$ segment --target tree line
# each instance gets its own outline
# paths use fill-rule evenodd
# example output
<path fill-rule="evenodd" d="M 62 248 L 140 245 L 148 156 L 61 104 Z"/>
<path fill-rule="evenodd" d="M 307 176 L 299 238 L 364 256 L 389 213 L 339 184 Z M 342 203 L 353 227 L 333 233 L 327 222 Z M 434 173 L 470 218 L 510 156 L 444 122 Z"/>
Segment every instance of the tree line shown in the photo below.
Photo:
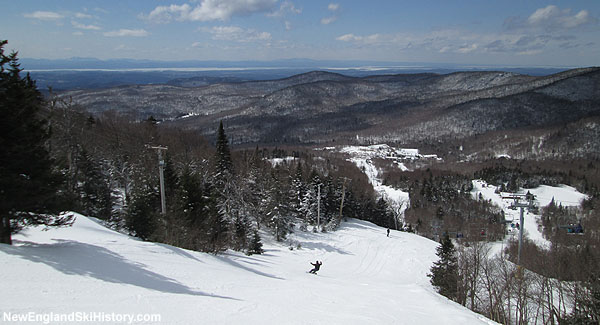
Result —
<path fill-rule="evenodd" d="M 197 133 L 168 127 L 151 118 L 143 121 L 134 122 L 113 113 L 91 117 L 73 104 L 55 98 L 50 107 L 54 130 L 51 145 L 66 178 L 69 191 L 74 198 L 74 210 L 105 220 L 114 227 L 123 229 L 142 239 L 163 242 L 181 247 L 210 252 L 218 252 L 231 249 L 252 253 L 260 252 L 260 231 L 264 230 L 279 241 L 284 241 L 295 228 L 304 231 L 334 231 L 344 217 L 355 217 L 388 225 L 392 222 L 387 203 L 381 199 L 377 200 L 372 188 L 363 186 L 362 172 L 350 164 L 316 157 L 308 151 L 295 151 L 296 159 L 278 164 L 272 163 L 273 157 L 285 154 L 283 149 L 258 148 L 233 151 L 222 122 L 218 127 L 214 147 Z M 161 209 L 157 152 L 148 148 L 148 144 L 168 147 L 164 154 L 164 177 L 167 211 L 163 216 Z"/>
<path fill-rule="evenodd" d="M 550 243 L 549 247 L 541 247 L 526 238 L 522 246 L 521 263 L 517 265 L 518 243 L 516 238 L 509 241 L 504 250 L 499 253 L 492 251 L 492 244 L 485 241 L 461 240 L 451 240 L 449 236 L 443 237 L 437 251 L 439 259 L 431 268 L 431 283 L 440 293 L 457 302 L 496 321 L 506 324 L 597 324 L 600 320 L 600 267 L 599 240 L 600 218 L 598 214 L 597 171 L 593 162 L 584 163 L 572 162 L 572 168 L 584 168 L 579 172 L 564 169 L 554 172 L 540 168 L 538 173 L 530 173 L 525 170 L 497 166 L 481 170 L 479 174 L 490 182 L 510 188 L 512 183 L 522 184 L 535 183 L 539 180 L 553 182 L 557 176 L 563 180 L 572 179 L 574 185 L 590 190 L 588 198 L 577 207 L 564 207 L 553 200 L 546 206 L 539 208 L 541 231 Z M 541 163 L 546 166 L 552 165 L 561 166 L 561 163 Z M 523 175 L 532 176 L 526 180 Z"/>
<path fill-rule="evenodd" d="M 293 151 L 297 159 L 280 164 L 273 164 L 271 158 L 287 154 L 285 150 L 262 148 L 231 150 L 224 123 L 217 126 L 216 138 L 212 144 L 197 132 L 170 127 L 151 117 L 144 120 L 134 120 L 111 111 L 93 116 L 81 106 L 53 94 L 44 99 L 29 76 L 22 77 L 16 54 L 6 55 L 2 51 L 2 110 L 3 116 L 2 143 L 7 152 L 2 158 L 2 241 L 9 243 L 12 235 L 28 225 L 41 224 L 52 226 L 69 225 L 74 219 L 59 212 L 71 210 L 103 220 L 110 226 L 146 240 L 156 241 L 196 250 L 216 253 L 230 248 L 251 254 L 261 252 L 261 234 L 271 234 L 277 241 L 283 241 L 295 228 L 304 231 L 334 231 L 344 217 L 355 217 L 383 224 L 391 224 L 389 209 L 385 200 L 378 200 L 373 190 L 360 170 L 350 163 L 336 158 L 315 156 L 310 149 Z M 162 214 L 158 156 L 153 147 L 159 145 L 169 149 L 163 151 L 166 211 Z"/>

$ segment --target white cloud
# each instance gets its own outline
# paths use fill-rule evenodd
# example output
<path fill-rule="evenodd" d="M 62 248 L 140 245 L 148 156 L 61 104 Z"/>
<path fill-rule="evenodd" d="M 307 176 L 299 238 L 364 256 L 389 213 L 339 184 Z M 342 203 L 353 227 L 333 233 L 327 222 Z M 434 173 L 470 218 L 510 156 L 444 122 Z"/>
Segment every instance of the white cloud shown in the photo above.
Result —
<path fill-rule="evenodd" d="M 245 29 L 235 26 L 216 26 L 209 29 L 204 30 L 212 34 L 212 40 L 217 40 L 243 42 L 268 41 L 271 40 L 271 34 L 267 32 L 263 32 L 257 31 L 253 29 Z"/>
<path fill-rule="evenodd" d="M 446 53 L 451 51 L 453 49 L 449 46 L 445 46 L 438 50 L 439 53 Z"/>
<path fill-rule="evenodd" d="M 242 16 L 262 12 L 270 12 L 276 4 L 278 0 L 202 0 L 200 4 L 193 8 L 187 4 L 180 5 L 160 6 L 156 7 L 152 12 L 146 16 L 141 16 L 149 20 L 157 22 L 168 22 L 174 19 L 181 21 L 209 21 L 218 20 L 225 21 L 234 16 Z"/>
<path fill-rule="evenodd" d="M 515 55 L 531 56 L 537 54 L 548 54 L 564 50 L 571 50 L 590 46 L 589 39 L 583 34 L 552 33 L 542 31 L 538 32 L 527 30 L 517 30 L 498 32 L 480 32 L 461 29 L 444 29 L 427 32 L 412 32 L 372 34 L 360 35 L 349 33 L 338 36 L 336 40 L 347 44 L 347 49 L 360 50 L 376 47 L 390 51 L 402 52 L 407 55 L 411 53 L 425 53 L 443 55 L 496 55 L 500 56 Z"/>
<path fill-rule="evenodd" d="M 465 54 L 470 53 L 478 49 L 478 45 L 476 44 L 472 44 L 468 45 L 464 45 L 457 49 L 456 52 L 458 53 Z"/>
<path fill-rule="evenodd" d="M 553 5 L 546 6 L 548 7 L 538 9 L 527 19 L 528 23 L 534 25 L 540 24 L 540 23 L 554 19 L 556 17 L 561 15 L 561 10 L 557 6 Z"/>
<path fill-rule="evenodd" d="M 84 35 L 84 33 L 80 31 L 76 31 L 71 34 L 75 36 L 80 36 Z"/>
<path fill-rule="evenodd" d="M 121 30 L 115 31 L 106 32 L 102 35 L 109 37 L 144 37 L 150 34 L 146 30 L 142 29 L 119 29 Z"/>
<path fill-rule="evenodd" d="M 93 18 L 92 16 L 88 14 L 82 13 L 77 12 L 76 14 L 75 12 L 75 17 L 79 19 L 89 19 Z"/>
<path fill-rule="evenodd" d="M 288 14 L 300 14 L 302 13 L 302 9 L 296 8 L 294 4 L 289 1 L 285 1 L 281 4 L 279 9 L 268 14 L 268 16 L 273 17 L 284 17 Z"/>
<path fill-rule="evenodd" d="M 73 21 L 71 22 L 74 27 L 79 29 L 90 30 L 100 30 L 101 28 L 95 25 L 87 25 L 83 24 Z"/>
<path fill-rule="evenodd" d="M 24 13 L 24 17 L 33 19 L 46 20 L 59 20 L 63 18 L 64 18 L 64 16 L 60 14 L 55 12 L 45 11 L 34 11 L 36 12 L 25 14 Z"/>
<path fill-rule="evenodd" d="M 158 6 L 145 17 L 149 20 L 156 22 L 168 22 L 173 19 L 180 20 L 184 20 L 188 19 L 189 14 L 192 8 L 187 4 L 181 5 Z"/>
<path fill-rule="evenodd" d="M 334 22 L 338 19 L 337 13 L 336 12 L 340 9 L 340 5 L 335 3 L 330 3 L 328 6 L 328 10 L 334 12 L 333 16 L 327 17 L 321 19 L 321 24 L 326 25 L 330 24 Z"/>
<path fill-rule="evenodd" d="M 345 34 L 336 38 L 336 40 L 341 41 L 347 42 L 356 41 L 360 41 L 361 39 L 362 38 L 351 33 L 349 34 Z"/>
<path fill-rule="evenodd" d="M 337 40 L 347 42 L 352 42 L 364 44 L 373 44 L 379 42 L 384 41 L 383 38 L 384 38 L 382 34 L 374 34 L 366 36 L 359 36 L 352 34 L 345 34 L 335 39 Z"/>
<path fill-rule="evenodd" d="M 569 28 L 573 28 L 581 25 L 585 25 L 585 24 L 597 22 L 597 21 L 598 20 L 591 16 L 587 10 L 582 10 L 574 16 L 571 17 L 564 21 L 565 26 Z"/>
<path fill-rule="evenodd" d="M 505 27 L 509 30 L 534 31 L 544 31 L 548 32 L 567 31 L 589 25 L 595 24 L 599 21 L 586 10 L 582 10 L 575 14 L 572 14 L 571 9 L 561 9 L 554 5 L 547 5 L 549 6 L 535 10 L 530 16 L 525 19 L 518 17 L 509 17 L 505 22 Z"/>
<path fill-rule="evenodd" d="M 335 16 L 333 16 L 331 17 L 322 18 L 321 20 L 321 24 L 327 25 L 336 21 L 337 19 L 337 17 Z"/>
<path fill-rule="evenodd" d="M 528 56 L 534 55 L 538 55 L 542 53 L 544 51 L 537 49 L 539 50 L 528 50 L 522 51 L 515 53 L 518 55 L 530 55 Z"/>
<path fill-rule="evenodd" d="M 527 18 L 527 23 L 532 26 L 543 26 L 549 28 L 566 28 L 568 29 L 591 23 L 595 20 L 589 13 L 587 10 L 582 10 L 575 15 L 571 15 L 571 9 L 560 9 L 554 5 L 550 5 L 546 7 L 538 9 L 531 15 Z"/>

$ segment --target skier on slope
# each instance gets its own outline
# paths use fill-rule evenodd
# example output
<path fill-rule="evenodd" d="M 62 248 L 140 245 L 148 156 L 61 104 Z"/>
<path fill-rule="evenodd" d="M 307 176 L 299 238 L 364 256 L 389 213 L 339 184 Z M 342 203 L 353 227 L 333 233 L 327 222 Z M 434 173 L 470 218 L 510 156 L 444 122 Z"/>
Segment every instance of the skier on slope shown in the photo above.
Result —
<path fill-rule="evenodd" d="M 320 267 L 322 264 L 322 262 L 319 262 L 317 259 L 316 263 L 309 263 L 315 267 L 309 271 L 309 273 L 316 274 L 317 271 L 319 271 Z"/>

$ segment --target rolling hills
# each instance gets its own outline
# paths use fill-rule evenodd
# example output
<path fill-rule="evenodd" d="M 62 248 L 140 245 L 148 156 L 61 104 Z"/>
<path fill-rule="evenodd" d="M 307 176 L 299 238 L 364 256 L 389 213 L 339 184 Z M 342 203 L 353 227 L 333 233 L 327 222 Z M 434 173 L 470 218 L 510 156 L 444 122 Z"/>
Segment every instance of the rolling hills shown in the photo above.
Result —
<path fill-rule="evenodd" d="M 390 142 L 430 149 L 448 156 L 452 151 L 457 158 L 492 155 L 502 152 L 515 156 L 536 157 L 543 153 L 562 152 L 565 156 L 583 154 L 597 157 L 600 153 L 592 140 L 597 133 L 600 111 L 600 68 L 581 68 L 544 76 L 531 76 L 499 71 L 477 71 L 442 74 L 427 73 L 352 77 L 330 72 L 316 71 L 277 80 L 221 83 L 197 87 L 183 87 L 184 81 L 179 80 L 178 85 L 135 85 L 101 89 L 67 91 L 60 95 L 95 114 L 114 110 L 141 120 L 152 116 L 166 124 L 198 131 L 212 138 L 219 120 L 223 121 L 234 144 L 316 144 L 332 142 L 355 143 Z M 560 151 L 566 138 L 577 138 L 576 145 L 567 152 Z M 483 147 L 474 145 L 482 142 L 496 145 Z M 503 143 L 502 138 L 510 138 L 510 146 Z M 530 151 L 530 141 L 539 147 Z M 463 152 L 451 149 L 462 147 Z"/>

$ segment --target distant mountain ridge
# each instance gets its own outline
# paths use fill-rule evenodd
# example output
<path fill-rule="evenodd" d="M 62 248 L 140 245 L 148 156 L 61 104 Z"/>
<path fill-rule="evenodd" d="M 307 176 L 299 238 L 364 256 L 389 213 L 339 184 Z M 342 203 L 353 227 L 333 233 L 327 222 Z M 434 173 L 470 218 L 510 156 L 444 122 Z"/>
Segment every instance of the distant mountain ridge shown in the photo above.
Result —
<path fill-rule="evenodd" d="M 159 60 L 137 59 L 106 59 L 75 57 L 64 59 L 50 59 L 24 58 L 20 59 L 23 68 L 27 70 L 83 69 L 116 69 L 189 68 L 266 68 L 299 67 L 324 68 L 328 67 L 337 68 L 344 68 L 361 66 L 384 67 L 414 67 L 416 68 L 425 66 L 434 67 L 457 68 L 457 65 L 447 64 L 442 65 L 429 63 L 395 62 L 372 61 L 360 60 L 323 60 L 301 59 L 285 59 L 262 61 L 256 60 L 234 61 L 210 60 Z"/>
<path fill-rule="evenodd" d="M 600 68 L 583 68 L 570 70 L 546 76 L 532 76 L 500 71 L 476 71 L 445 74 L 425 73 L 353 77 L 331 72 L 315 71 L 277 80 L 221 83 L 197 87 L 184 87 L 168 85 L 140 85 L 94 90 L 71 91 L 63 93 L 95 114 L 112 109 L 142 119 L 151 115 L 169 124 L 191 129 L 196 129 L 210 137 L 219 121 L 223 120 L 235 144 L 267 143 L 324 143 L 334 141 L 385 141 L 429 147 L 452 143 L 463 147 L 474 137 L 482 137 L 499 131 L 522 132 L 543 129 L 547 130 L 582 120 L 600 116 Z"/>
<path fill-rule="evenodd" d="M 289 59 L 262 61 L 231 61 L 203 60 L 167 61 L 136 59 L 113 59 L 103 60 L 94 58 L 46 59 L 20 58 L 21 67 L 33 77 L 42 91 L 46 91 L 50 87 L 59 91 L 78 89 L 90 89 L 139 84 L 170 84 L 193 87 L 216 83 L 259 80 L 273 80 L 317 70 L 321 71 L 340 72 L 348 76 L 361 77 L 376 75 L 430 73 L 446 74 L 462 71 L 480 71 L 495 70 L 537 76 L 544 76 L 567 70 L 567 67 L 474 66 L 420 62 L 382 62 L 376 61 Z"/>

